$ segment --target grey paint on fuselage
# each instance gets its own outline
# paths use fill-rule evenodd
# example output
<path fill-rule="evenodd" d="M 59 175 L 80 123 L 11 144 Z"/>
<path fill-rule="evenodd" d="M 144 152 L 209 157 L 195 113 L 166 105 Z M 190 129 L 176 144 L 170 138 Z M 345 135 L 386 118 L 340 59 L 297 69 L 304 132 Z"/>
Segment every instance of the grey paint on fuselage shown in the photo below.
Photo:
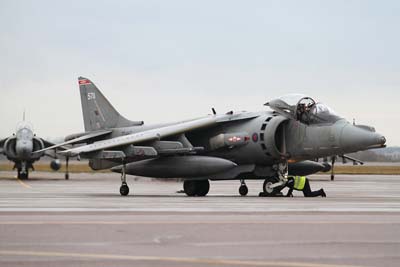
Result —
<path fill-rule="evenodd" d="M 227 159 L 239 164 L 271 165 L 276 162 L 276 158 L 271 155 L 263 148 L 263 144 L 267 147 L 264 141 L 266 133 L 263 132 L 262 126 L 267 119 L 280 116 L 273 112 L 267 111 L 260 111 L 254 119 L 243 121 L 234 121 L 229 123 L 225 123 L 213 128 L 209 128 L 186 133 L 187 138 L 195 146 L 200 146 L 205 148 L 204 155 L 213 156 Z M 355 152 L 364 149 L 369 146 L 381 143 L 383 138 L 380 134 L 369 132 L 354 126 L 344 119 L 341 119 L 332 124 L 312 125 L 306 125 L 297 121 L 289 120 L 286 123 L 286 148 L 291 157 L 297 161 L 306 160 L 311 160 L 320 157 L 325 157 L 329 155 L 338 155 Z M 221 133 L 236 133 L 239 132 L 247 132 L 251 140 L 246 145 L 232 148 L 225 148 L 215 151 L 209 150 L 209 139 Z M 176 124 L 176 122 L 172 123 L 136 126 L 111 129 L 114 131 L 108 136 L 111 138 Z M 257 135 L 257 141 L 252 140 L 253 135 Z"/>
<path fill-rule="evenodd" d="M 31 154 L 33 151 L 33 133 L 30 128 L 25 127 L 20 129 L 19 129 L 16 134 L 16 144 L 15 148 L 16 152 L 16 157 L 22 160 L 30 160 L 31 158 Z"/>

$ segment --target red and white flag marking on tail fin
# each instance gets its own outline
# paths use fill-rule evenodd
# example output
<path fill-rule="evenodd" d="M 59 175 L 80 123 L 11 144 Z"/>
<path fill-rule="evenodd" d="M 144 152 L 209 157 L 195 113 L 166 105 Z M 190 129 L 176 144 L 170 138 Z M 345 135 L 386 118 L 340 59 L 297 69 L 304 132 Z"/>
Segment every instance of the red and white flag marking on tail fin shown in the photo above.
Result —
<path fill-rule="evenodd" d="M 87 79 L 81 79 L 83 80 L 78 80 L 78 84 L 80 85 L 84 85 L 91 84 L 91 82 Z"/>

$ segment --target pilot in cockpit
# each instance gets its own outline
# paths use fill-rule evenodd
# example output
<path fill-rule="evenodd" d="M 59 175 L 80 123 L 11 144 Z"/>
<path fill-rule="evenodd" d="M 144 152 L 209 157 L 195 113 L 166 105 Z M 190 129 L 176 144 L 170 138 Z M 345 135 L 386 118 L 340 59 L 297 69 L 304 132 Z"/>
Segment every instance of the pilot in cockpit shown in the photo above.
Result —
<path fill-rule="evenodd" d="M 309 122 L 310 116 L 309 112 L 310 114 L 311 105 L 308 105 L 304 103 L 300 103 L 298 106 L 297 111 L 297 120 L 300 120 L 298 121 L 308 124 Z"/>
<path fill-rule="evenodd" d="M 308 98 L 305 98 L 301 99 L 297 105 L 296 115 L 296 119 L 303 123 L 309 124 L 310 123 L 311 115 L 311 111 L 315 103 L 313 99 L 306 97 Z"/>

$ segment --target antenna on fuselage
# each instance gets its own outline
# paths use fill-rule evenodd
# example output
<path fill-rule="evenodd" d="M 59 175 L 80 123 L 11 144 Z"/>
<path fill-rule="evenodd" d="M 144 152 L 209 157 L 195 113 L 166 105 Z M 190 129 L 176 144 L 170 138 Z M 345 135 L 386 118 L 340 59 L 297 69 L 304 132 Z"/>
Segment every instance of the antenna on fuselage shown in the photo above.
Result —
<path fill-rule="evenodd" d="M 212 110 L 212 111 L 214 115 L 216 115 L 216 111 L 213 107 Z"/>

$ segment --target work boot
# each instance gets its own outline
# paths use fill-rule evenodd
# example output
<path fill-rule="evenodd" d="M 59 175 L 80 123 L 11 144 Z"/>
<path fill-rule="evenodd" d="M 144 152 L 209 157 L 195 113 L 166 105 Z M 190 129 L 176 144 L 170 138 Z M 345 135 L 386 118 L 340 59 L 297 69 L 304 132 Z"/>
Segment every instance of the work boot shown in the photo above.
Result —
<path fill-rule="evenodd" d="M 326 194 L 323 189 L 320 189 L 321 193 L 322 198 L 323 197 L 326 197 Z"/>

